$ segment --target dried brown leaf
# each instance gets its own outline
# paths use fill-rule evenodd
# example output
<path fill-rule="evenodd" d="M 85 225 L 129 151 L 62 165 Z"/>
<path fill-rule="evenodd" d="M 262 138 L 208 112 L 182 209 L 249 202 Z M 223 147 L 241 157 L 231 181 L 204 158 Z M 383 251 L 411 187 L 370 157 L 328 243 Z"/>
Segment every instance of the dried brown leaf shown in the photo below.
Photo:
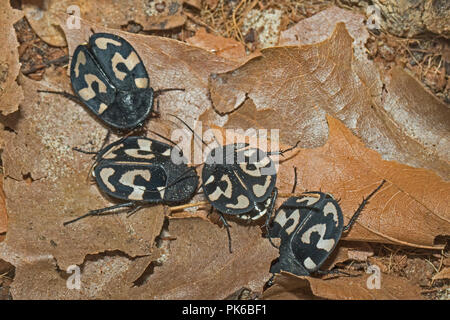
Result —
<path fill-rule="evenodd" d="M 59 268 L 52 256 L 41 256 L 32 261 L 25 263 L 17 264 L 14 281 L 11 287 L 11 293 L 14 299 L 20 300 L 27 299 L 34 299 L 38 300 L 47 299 L 57 300 L 66 299 L 96 299 L 100 298 L 107 299 L 132 286 L 134 282 L 144 271 L 147 266 L 155 256 L 153 255 L 132 259 L 119 251 L 104 253 L 96 255 L 90 255 L 80 266 L 80 289 L 70 289 L 67 284 L 73 284 L 73 280 L 68 277 L 74 276 L 74 271 L 68 272 Z"/>
<path fill-rule="evenodd" d="M 275 284 L 264 293 L 263 299 L 284 299 L 288 297 L 291 299 L 316 299 L 321 298 L 337 300 L 419 300 L 423 299 L 420 293 L 420 287 L 414 286 L 404 279 L 383 274 L 381 274 L 380 285 L 380 289 L 369 289 L 367 284 L 369 275 L 363 275 L 359 277 L 340 277 L 332 279 L 321 279 L 310 277 L 300 277 L 287 273 L 283 273 L 275 277 Z"/>
<path fill-rule="evenodd" d="M 349 34 L 353 39 L 353 46 L 355 55 L 358 56 L 362 54 L 365 50 L 364 45 L 370 35 L 364 23 L 366 19 L 364 15 L 333 6 L 318 13 L 307 19 L 302 20 L 293 26 L 286 30 L 281 32 L 279 41 L 279 45 L 285 46 L 294 45 L 302 45 L 313 44 L 327 40 L 332 34 L 337 23 L 344 22 Z"/>
<path fill-rule="evenodd" d="M 19 105 L 23 99 L 23 91 L 16 81 L 19 74 L 20 67 L 18 49 L 19 46 L 13 24 L 23 17 L 23 12 L 11 8 L 9 1 L 5 1 L 0 4 L 0 32 L 2 35 L 4 43 L 0 50 L 0 111 L 3 115 L 7 115 L 13 112 L 17 111 Z"/>
<path fill-rule="evenodd" d="M 224 58 L 237 61 L 242 62 L 247 59 L 245 48 L 243 44 L 235 40 L 230 38 L 226 38 L 207 33 L 205 28 L 200 28 L 193 37 L 186 39 L 186 42 L 191 45 L 199 47 Z"/>
<path fill-rule="evenodd" d="M 434 242 L 438 235 L 450 235 L 450 198 L 446 195 L 450 194 L 450 182 L 446 182 L 431 170 L 411 167 L 394 161 L 383 160 L 378 152 L 370 149 L 340 121 L 328 115 L 329 136 L 327 142 L 321 147 L 311 149 L 303 148 L 295 149 L 280 159 L 280 167 L 278 168 L 277 187 L 282 194 L 291 192 L 293 182 L 293 167 L 297 167 L 299 176 L 297 190 L 321 190 L 343 200 L 340 203 L 346 222 L 353 215 L 363 199 L 384 179 L 388 182 L 370 201 L 350 231 L 344 238 L 350 240 L 380 242 L 427 248 L 442 248 L 443 244 Z M 280 204 L 283 199 L 278 199 Z"/>
<path fill-rule="evenodd" d="M 199 10 L 201 10 L 202 6 L 202 0 L 185 0 L 183 1 L 186 5 L 187 4 Z"/>
<path fill-rule="evenodd" d="M 143 0 L 121 1 L 116 1 L 112 2 L 108 0 L 91 1 L 87 0 L 52 0 L 46 1 L 24 0 L 22 3 L 22 7 L 29 22 L 35 32 L 46 42 L 55 46 L 65 46 L 66 42 L 64 34 L 59 25 L 58 20 L 58 16 L 65 15 L 64 22 L 71 24 L 73 20 L 69 15 L 73 12 L 70 6 L 78 6 L 82 25 L 84 20 L 107 28 L 118 29 L 130 22 L 140 24 L 144 30 L 165 30 L 181 26 L 185 23 L 186 19 L 182 14 L 182 0 L 160 1 L 147 1 Z"/>
<path fill-rule="evenodd" d="M 383 99 L 378 71 L 374 74 L 374 68 L 366 68 L 362 60 L 354 58 L 352 51 L 352 39 L 346 30 L 344 24 L 339 23 L 330 38 L 320 43 L 298 47 L 279 47 L 262 50 L 261 56 L 253 59 L 237 69 L 227 73 L 213 75 L 210 80 L 212 98 L 216 112 L 229 117 L 228 126 L 233 126 L 237 120 L 243 129 L 252 128 L 280 129 L 281 142 L 292 145 L 300 139 L 302 147 L 317 147 L 324 143 L 328 134 L 325 117 L 327 113 L 341 120 L 372 149 L 377 150 L 386 159 L 396 160 L 410 165 L 432 169 L 447 180 L 450 170 L 448 165 L 449 155 L 442 150 L 450 150 L 448 136 L 450 120 L 450 110 L 417 84 L 410 84 L 407 88 L 403 88 L 404 95 L 413 90 L 420 98 L 421 106 L 426 105 L 433 113 L 416 117 L 416 106 L 408 108 L 408 104 L 401 100 L 400 93 L 394 92 L 396 103 L 401 104 L 401 109 L 391 108 L 392 99 Z M 410 114 L 415 123 L 406 130 L 403 122 L 397 122 L 397 119 L 406 119 L 405 113 Z"/>
<path fill-rule="evenodd" d="M 195 218 L 190 219 L 170 219 L 169 234 L 177 239 L 170 243 L 170 250 L 162 266 L 155 268 L 147 283 L 139 287 L 132 288 L 116 298 L 123 298 L 131 296 L 141 299 L 223 299 L 245 286 L 253 292 L 262 292 L 263 285 L 271 276 L 269 272 L 271 262 L 277 257 L 277 250 L 271 246 L 267 239 L 262 238 L 259 226 L 247 226 L 231 222 L 231 233 L 233 253 L 229 254 L 227 234 L 225 230 L 210 222 Z"/>
<path fill-rule="evenodd" d="M 42 95 L 36 91 L 53 86 L 66 78 L 65 74 L 51 75 L 55 82 L 51 84 L 45 81 L 39 83 L 20 76 L 20 83 L 24 88 L 26 104 L 21 105 L 21 117 L 14 127 L 15 133 L 8 133 L 2 158 L 6 177 L 4 184 L 9 219 L 7 236 L 5 243 L 19 254 L 24 256 L 45 255 L 52 254 L 62 268 L 82 262 L 86 254 L 118 249 L 132 256 L 148 254 L 151 250 L 154 239 L 160 233 L 164 217 L 162 207 L 158 206 L 146 209 L 140 214 L 128 219 L 119 215 L 89 219 L 64 227 L 63 222 L 93 209 L 110 205 L 100 193 L 96 185 L 88 185 L 86 180 L 92 160 L 89 156 L 81 155 L 71 150 L 71 147 L 85 144 L 89 140 L 101 141 L 106 131 L 80 106 L 67 107 L 67 101 L 59 96 Z"/>
<path fill-rule="evenodd" d="M 450 279 L 450 267 L 447 267 L 441 270 L 441 271 L 434 275 L 432 279 L 435 280 L 446 279 Z"/>
<path fill-rule="evenodd" d="M 450 191 L 450 183 L 443 180 L 432 171 L 425 169 L 415 168 L 393 161 L 383 160 L 378 152 L 369 149 L 341 122 L 328 116 L 329 132 L 329 139 L 322 147 L 311 149 L 302 149 L 291 159 L 285 162 L 279 171 L 279 180 L 280 190 L 289 190 L 292 183 L 292 166 L 298 167 L 300 188 L 308 190 L 324 190 L 342 199 L 341 205 L 344 215 L 349 219 L 364 197 L 368 195 L 384 178 L 388 183 L 373 197 L 348 235 L 349 239 L 370 241 L 393 242 L 398 244 L 430 248 L 443 246 L 434 242 L 437 236 L 450 234 L 450 199 L 447 195 Z"/>

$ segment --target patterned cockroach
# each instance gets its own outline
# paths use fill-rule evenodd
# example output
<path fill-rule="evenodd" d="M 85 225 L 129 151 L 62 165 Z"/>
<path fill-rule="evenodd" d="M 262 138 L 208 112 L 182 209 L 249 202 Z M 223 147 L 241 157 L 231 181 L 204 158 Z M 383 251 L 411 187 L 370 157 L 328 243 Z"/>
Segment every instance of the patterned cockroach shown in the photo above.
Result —
<path fill-rule="evenodd" d="M 119 36 L 107 33 L 95 33 L 89 38 L 89 43 L 80 45 L 75 49 L 70 66 L 70 77 L 75 96 L 66 92 L 60 92 L 39 90 L 40 92 L 57 93 L 77 101 L 87 106 L 91 112 L 108 125 L 116 129 L 129 130 L 141 125 L 153 110 L 155 96 L 164 91 L 185 89 L 165 89 L 155 92 L 150 86 L 149 76 L 139 55 L 127 41 Z"/>
<path fill-rule="evenodd" d="M 230 231 L 224 215 L 231 215 L 239 219 L 250 221 L 257 220 L 266 215 L 265 225 L 267 229 L 279 190 L 275 187 L 277 175 L 275 165 L 269 155 L 281 155 L 297 147 L 298 143 L 289 149 L 272 152 L 265 152 L 257 148 L 253 148 L 245 143 L 237 143 L 218 147 L 212 150 L 208 155 L 202 171 L 202 189 L 208 201 L 215 209 L 221 213 L 221 219 L 227 231 L 229 240 L 229 251 L 232 252 Z"/>
<path fill-rule="evenodd" d="M 246 143 L 236 143 L 214 148 L 207 155 L 201 174 L 203 192 L 211 207 L 220 213 L 220 218 L 228 233 L 230 253 L 232 251 L 231 246 L 230 227 L 223 215 L 230 215 L 243 220 L 254 221 L 266 215 L 266 228 L 272 213 L 278 192 L 275 186 L 277 176 L 275 164 L 269 156 L 274 155 L 281 155 L 296 148 L 300 141 L 296 145 L 285 150 L 265 152 Z M 195 132 L 179 117 L 172 115 L 180 121 L 196 136 Z M 197 136 L 205 146 L 209 147 L 201 138 Z"/>
<path fill-rule="evenodd" d="M 331 194 L 320 192 L 305 192 L 297 197 L 291 197 L 282 204 L 277 211 L 268 236 L 275 238 L 280 238 L 281 242 L 279 249 L 280 255 L 278 260 L 271 267 L 270 273 L 278 273 L 282 270 L 301 276 L 307 276 L 313 273 L 331 273 L 318 270 L 335 248 L 343 233 L 350 229 L 372 196 L 382 188 L 384 181 L 370 194 L 364 199 L 345 227 L 342 211 L 338 203 Z"/>
<path fill-rule="evenodd" d="M 198 188 L 198 178 L 195 168 L 186 166 L 187 161 L 183 156 L 181 150 L 159 141 L 144 137 L 130 136 L 121 139 L 107 146 L 97 153 L 92 173 L 101 191 L 114 198 L 128 202 L 104 208 L 90 211 L 86 214 L 63 224 L 66 225 L 88 216 L 92 216 L 122 208 L 128 208 L 129 215 L 147 205 L 159 203 L 170 204 L 179 204 L 190 200 Z M 178 152 L 176 164 L 172 161 L 171 152 Z"/>
<path fill-rule="evenodd" d="M 274 200 L 277 194 L 275 186 L 277 177 L 274 163 L 266 152 L 256 148 L 251 148 L 248 144 L 242 143 L 237 143 L 224 146 L 220 146 L 212 150 L 208 155 L 202 171 L 202 188 L 207 199 L 215 209 L 224 214 L 229 215 L 233 215 L 241 219 L 248 220 L 256 220 L 265 215 L 270 207 L 274 205 Z"/>

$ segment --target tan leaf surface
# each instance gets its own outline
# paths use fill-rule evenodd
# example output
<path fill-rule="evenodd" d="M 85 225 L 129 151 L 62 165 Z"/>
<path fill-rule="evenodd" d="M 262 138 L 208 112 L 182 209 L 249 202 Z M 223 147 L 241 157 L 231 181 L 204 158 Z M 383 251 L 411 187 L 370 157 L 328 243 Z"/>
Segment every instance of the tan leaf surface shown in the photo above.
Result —
<path fill-rule="evenodd" d="M 0 4 L 0 31 L 2 35 L 3 44 L 0 50 L 0 111 L 3 115 L 7 115 L 13 112 L 17 111 L 19 105 L 23 99 L 23 91 L 16 81 L 19 74 L 20 67 L 18 49 L 19 46 L 13 24 L 23 17 L 23 12 L 11 8 L 9 1 L 5 1 Z"/>
<path fill-rule="evenodd" d="M 450 267 L 447 267 L 441 270 L 441 271 L 434 275 L 432 279 L 435 280 L 446 279 L 450 279 Z"/>
<path fill-rule="evenodd" d="M 405 92 L 414 91 L 420 98 L 421 106 L 429 104 L 433 114 L 425 113 L 418 127 L 415 115 L 416 106 L 409 108 L 407 102 L 402 100 L 400 93 L 396 89 L 392 94 L 396 99 L 386 99 L 373 88 L 381 88 L 378 73 L 374 74 L 372 68 L 365 70 L 363 61 L 354 58 L 352 51 L 352 40 L 343 23 L 339 23 L 330 38 L 320 43 L 298 47 L 279 47 L 262 50 L 261 56 L 253 59 L 234 71 L 222 74 L 212 75 L 210 79 L 211 95 L 216 112 L 229 115 L 228 127 L 232 127 L 237 120 L 244 129 L 251 127 L 264 127 L 268 129 L 280 129 L 281 142 L 292 145 L 300 139 L 302 147 L 317 147 L 324 143 L 328 134 L 325 117 L 327 113 L 341 120 L 372 149 L 377 150 L 386 159 L 393 159 L 410 165 L 432 169 L 447 180 L 450 172 L 448 153 L 441 150 L 449 150 L 450 110 L 417 84 L 410 84 Z M 405 113 L 410 114 L 415 121 L 406 131 L 404 121 L 396 122 L 400 119 L 406 119 Z M 403 108 L 396 109 L 392 107 L 392 101 L 396 101 Z M 434 141 L 441 137 L 439 144 L 430 142 Z"/>
<path fill-rule="evenodd" d="M 348 300 L 422 300 L 419 287 L 414 286 L 405 279 L 388 275 L 381 274 L 380 285 L 380 289 L 368 289 L 367 282 L 370 275 L 364 275 L 357 277 L 340 277 L 332 279 L 322 279 L 310 277 L 300 277 L 287 273 L 283 273 L 275 277 L 275 284 L 270 288 L 264 292 L 263 299 L 319 299 Z"/>
<path fill-rule="evenodd" d="M 355 56 L 364 55 L 364 45 L 369 36 L 365 23 L 366 17 L 361 14 L 334 6 L 333 6 L 318 13 L 307 19 L 302 20 L 293 26 L 286 30 L 281 32 L 279 41 L 279 45 L 285 46 L 294 45 L 301 45 L 312 44 L 324 41 L 331 36 L 338 22 L 344 22 L 349 34 L 353 39 L 353 45 Z"/>
<path fill-rule="evenodd" d="M 182 14 L 182 5 L 183 1 L 174 0 L 168 1 L 147 1 L 143 0 L 121 1 L 117 1 L 101 0 L 97 1 L 81 0 L 54 0 L 44 1 L 26 0 L 22 2 L 22 7 L 29 22 L 35 32 L 46 42 L 55 46 L 62 46 L 66 45 L 65 37 L 63 32 L 58 24 L 58 16 L 66 14 L 64 20 L 71 19 L 69 15 L 72 11 L 67 12 L 69 7 L 74 5 L 79 7 L 81 18 L 104 27 L 115 29 L 119 29 L 131 21 L 141 25 L 144 30 L 165 30 L 178 27 L 184 24 L 186 19 Z"/>
<path fill-rule="evenodd" d="M 156 267 L 147 282 L 141 286 L 132 288 L 116 298 L 125 298 L 130 295 L 138 298 L 165 299 L 223 299 L 244 286 L 255 292 L 262 292 L 263 285 L 271 276 L 269 272 L 271 262 L 276 258 L 278 253 L 276 249 L 272 247 L 267 239 L 262 238 L 260 229 L 257 225 L 252 227 L 230 222 L 233 253 L 229 254 L 226 230 L 216 225 L 198 218 L 190 219 L 170 219 L 169 234 L 177 239 L 170 244 L 170 253 L 161 267 Z"/>
<path fill-rule="evenodd" d="M 243 44 L 233 39 L 227 38 L 222 37 L 207 33 L 205 28 L 200 28 L 193 37 L 186 39 L 186 42 L 191 45 L 199 47 L 224 58 L 237 61 L 242 62 L 247 59 L 245 48 Z"/>
<path fill-rule="evenodd" d="M 69 277 L 74 275 L 74 271 L 68 272 L 64 269 L 62 271 L 51 256 L 42 256 L 17 267 L 14 281 L 11 287 L 11 292 L 14 299 L 22 300 L 25 299 L 34 299 L 38 300 L 47 299 L 59 300 L 64 299 L 96 299 L 100 298 L 107 299 L 132 286 L 134 282 L 145 269 L 148 264 L 155 258 L 153 255 L 132 259 L 124 254 L 116 251 L 117 252 L 104 253 L 97 255 L 89 255 L 80 267 L 81 271 L 80 276 L 80 289 L 69 289 L 66 282 L 73 283 Z"/>

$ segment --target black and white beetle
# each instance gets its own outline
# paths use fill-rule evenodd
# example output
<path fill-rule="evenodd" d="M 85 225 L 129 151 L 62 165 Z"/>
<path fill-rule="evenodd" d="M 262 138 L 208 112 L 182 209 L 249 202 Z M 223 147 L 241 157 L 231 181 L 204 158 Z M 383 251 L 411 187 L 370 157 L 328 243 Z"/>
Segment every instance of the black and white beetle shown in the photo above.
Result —
<path fill-rule="evenodd" d="M 342 234 L 350 229 L 371 197 L 384 185 L 385 179 L 375 190 L 364 199 L 345 227 L 340 206 L 331 194 L 320 192 L 305 192 L 297 197 L 291 197 L 280 206 L 270 228 L 269 237 L 280 238 L 281 242 L 279 249 L 280 255 L 278 260 L 271 267 L 270 272 L 275 274 L 283 270 L 301 276 L 307 276 L 314 272 L 325 273 L 319 269 L 334 249 Z"/>
<path fill-rule="evenodd" d="M 95 179 L 101 191 L 114 198 L 127 201 L 127 202 L 104 208 L 90 211 L 86 214 L 63 224 L 66 225 L 88 216 L 92 216 L 122 208 L 129 208 L 129 216 L 146 205 L 159 203 L 170 204 L 177 204 L 189 201 L 197 190 L 198 178 L 195 168 L 186 166 L 187 161 L 182 155 L 181 150 L 159 141 L 144 137 L 130 136 L 121 139 L 107 146 L 97 153 L 93 171 Z M 175 164 L 171 158 L 171 152 L 179 152 L 176 158 L 183 163 Z"/>
<path fill-rule="evenodd" d="M 108 125 L 116 129 L 129 130 L 141 125 L 153 110 L 155 96 L 165 91 L 174 90 L 185 90 L 183 89 L 165 89 L 155 92 L 149 85 L 149 77 L 142 61 L 138 54 L 126 40 L 116 35 L 107 33 L 95 33 L 89 38 L 89 43 L 80 45 L 75 49 L 70 66 L 70 77 L 75 96 L 65 92 L 38 90 L 44 92 L 61 94 L 84 104 L 99 118 Z"/>
<path fill-rule="evenodd" d="M 229 215 L 233 215 L 241 219 L 248 220 L 256 220 L 265 215 L 271 204 L 273 205 L 277 194 L 275 186 L 277 177 L 274 163 L 266 152 L 256 148 L 251 148 L 247 143 L 237 143 L 224 146 L 220 146 L 212 150 L 208 155 L 202 170 L 202 188 L 207 199 L 215 209 L 224 214 Z"/>
<path fill-rule="evenodd" d="M 255 221 L 267 214 L 266 227 L 272 214 L 278 192 L 275 186 L 277 175 L 275 165 L 269 155 L 281 155 L 296 148 L 300 141 L 295 146 L 284 150 L 272 152 L 265 152 L 246 143 L 236 143 L 217 147 L 211 150 L 207 156 L 201 174 L 203 192 L 206 198 L 213 208 L 219 211 L 221 220 L 226 228 L 228 235 L 230 252 L 232 252 L 231 245 L 230 227 L 223 215 L 230 215 L 242 220 Z M 172 115 L 184 124 L 206 146 L 205 142 L 179 117 Z"/>

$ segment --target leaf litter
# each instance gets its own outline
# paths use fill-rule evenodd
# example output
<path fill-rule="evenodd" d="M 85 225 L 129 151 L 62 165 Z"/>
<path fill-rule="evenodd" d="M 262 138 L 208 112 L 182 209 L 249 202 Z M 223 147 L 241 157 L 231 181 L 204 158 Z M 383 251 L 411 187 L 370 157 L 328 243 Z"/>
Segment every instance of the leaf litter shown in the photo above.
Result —
<path fill-rule="evenodd" d="M 110 201 L 102 196 L 95 185 L 87 186 L 85 182 L 91 159 L 87 156 L 74 153 L 70 147 L 81 146 L 94 149 L 100 145 L 106 130 L 81 107 L 60 97 L 38 95 L 36 88 L 70 90 L 68 78 L 60 69 L 47 69 L 45 79 L 38 83 L 21 76 L 18 81 L 24 89 L 27 106 L 21 106 L 21 116 L 7 119 L 14 132 L 6 131 L 2 134 L 6 142 L 3 156 L 9 225 L 6 241 L 1 244 L 0 258 L 14 263 L 17 269 L 12 291 L 15 298 L 164 298 L 217 299 L 224 298 L 244 287 L 259 293 L 269 276 L 268 269 L 277 252 L 261 236 L 260 228 L 232 223 L 234 254 L 228 254 L 225 230 L 203 219 L 170 218 L 168 252 L 158 249 L 155 241 L 161 233 L 166 218 L 161 206 L 150 207 L 129 219 L 120 215 L 86 219 L 70 227 L 62 228 L 62 222 L 88 210 L 109 205 Z M 325 123 L 329 136 L 315 136 L 310 142 L 315 149 L 298 149 L 282 162 L 277 187 L 286 193 L 292 186 L 292 165 L 302 168 L 299 189 L 317 190 L 321 188 L 343 199 L 342 207 L 347 219 L 373 184 L 386 176 L 390 183 L 385 193 L 372 201 L 346 239 L 368 241 L 401 243 L 419 247 L 442 248 L 435 240 L 437 235 L 448 234 L 448 184 L 441 178 L 449 172 L 444 162 L 429 165 L 430 159 L 445 158 L 445 143 L 423 157 L 423 141 L 431 139 L 417 134 L 418 147 L 410 149 L 407 157 L 419 153 L 419 166 L 433 170 L 414 168 L 396 162 L 382 160 L 378 153 L 369 149 L 338 120 L 327 116 Z M 214 104 L 216 110 L 227 115 L 212 113 L 211 103 L 208 99 L 208 74 L 221 74 L 239 66 L 235 62 L 170 39 L 130 35 L 93 26 L 97 33 L 103 30 L 123 36 L 132 43 L 143 59 L 151 78 L 153 88 L 179 87 L 180 82 L 187 88 L 185 93 L 171 93 L 161 97 L 162 119 L 151 119 L 151 125 L 165 132 L 170 132 L 164 113 L 175 113 L 188 121 L 203 119 L 208 127 L 223 122 L 229 128 L 238 123 L 267 128 L 280 123 L 280 112 L 272 107 L 259 111 L 257 99 L 246 93 L 241 98 L 243 106 L 223 112 Z M 398 292 L 389 286 L 379 295 L 363 290 L 364 278 L 348 282 L 344 278 L 328 284 L 338 287 L 333 290 L 322 279 L 308 279 L 307 298 L 322 297 L 330 299 L 360 298 L 416 298 L 417 289 L 412 290 L 404 280 L 398 279 Z M 84 276 L 92 284 L 76 297 L 67 293 L 65 268 L 71 264 L 81 264 Z M 84 21 L 82 30 L 65 30 L 70 52 L 80 43 L 88 39 L 92 25 Z M 40 283 L 40 278 L 30 279 L 31 272 L 42 274 L 43 288 L 48 287 L 48 281 L 61 289 L 51 293 L 42 291 L 31 297 L 29 292 Z M 350 46 L 351 38 L 338 31 L 327 41 L 342 50 Z M 346 246 L 339 246 L 327 267 L 351 258 Z M 427 124 L 439 137 L 446 128 L 444 119 L 433 119 Z M 399 225 L 411 222 L 410 216 L 426 224 L 411 227 L 413 235 L 401 229 Z M 362 79 L 376 79 L 375 75 L 357 70 Z M 430 99 L 419 85 L 418 93 L 427 103 Z M 291 112 L 303 112 L 300 105 L 294 105 Z M 441 105 L 436 101 L 433 112 L 441 111 Z M 351 88 L 357 92 L 360 84 L 356 81 Z M 299 88 L 289 87 L 291 94 L 298 93 Z M 367 90 L 380 87 L 381 80 Z M 331 104 L 320 116 L 330 113 Z M 289 280 L 295 286 L 301 286 L 301 282 Z M 282 143 L 291 144 L 282 134 Z M 402 88 L 398 86 L 394 93 L 399 95 Z M 255 61 L 269 58 L 264 54 Z M 350 166 L 344 157 L 350 155 Z M 177 274 L 172 283 L 166 281 Z M 281 99 L 280 108 L 287 101 Z M 389 198 L 389 206 L 382 206 Z M 375 138 L 379 132 L 370 132 Z"/>

